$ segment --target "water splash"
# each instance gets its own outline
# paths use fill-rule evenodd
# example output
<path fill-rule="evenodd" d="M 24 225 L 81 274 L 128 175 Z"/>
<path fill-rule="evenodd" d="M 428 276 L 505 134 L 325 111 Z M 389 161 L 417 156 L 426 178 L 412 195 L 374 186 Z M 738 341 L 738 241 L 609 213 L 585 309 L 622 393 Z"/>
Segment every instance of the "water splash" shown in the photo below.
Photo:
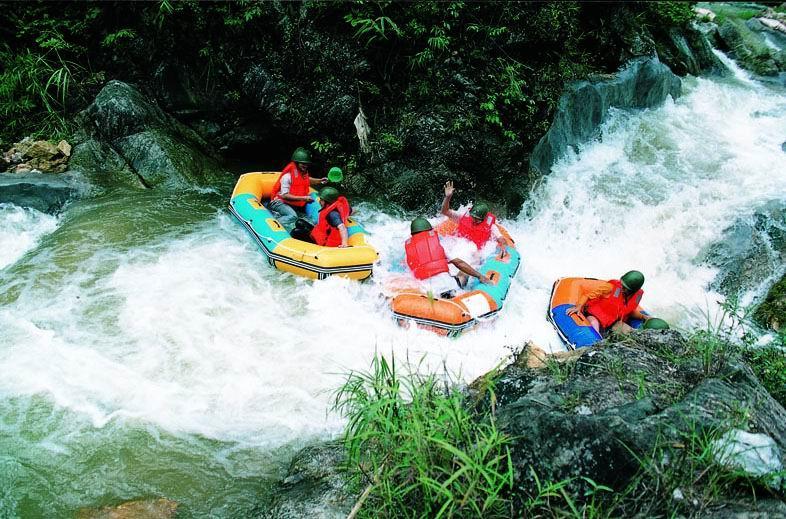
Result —
<path fill-rule="evenodd" d="M 30 208 L 22 208 L 8 203 L 0 203 L 0 269 L 4 268 L 18 260 L 24 253 L 33 248 L 41 237 L 53 231 L 58 225 L 58 218 Z"/>

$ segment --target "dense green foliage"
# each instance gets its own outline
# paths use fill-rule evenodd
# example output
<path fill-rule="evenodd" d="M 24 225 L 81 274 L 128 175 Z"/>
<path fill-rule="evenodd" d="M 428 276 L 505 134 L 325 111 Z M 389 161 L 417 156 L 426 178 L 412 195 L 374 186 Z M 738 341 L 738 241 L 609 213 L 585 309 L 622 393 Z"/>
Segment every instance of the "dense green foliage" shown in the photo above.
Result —
<path fill-rule="evenodd" d="M 352 373 L 336 397 L 336 408 L 349 418 L 345 439 L 349 461 L 349 469 L 360 489 L 367 488 L 360 515 L 366 517 L 503 517 L 510 516 L 501 492 L 512 485 L 512 468 L 506 445 L 508 439 L 497 430 L 492 415 L 472 416 L 461 393 L 434 375 L 398 374 L 394 362 L 389 362 L 383 357 L 374 357 L 370 373 Z"/>
<path fill-rule="evenodd" d="M 370 120 L 376 145 L 387 159 L 408 154 L 407 138 L 424 113 L 432 114 L 451 136 L 464 137 L 469 130 L 489 133 L 522 151 L 537 141 L 547 127 L 565 81 L 614 70 L 628 56 L 626 38 L 645 25 L 654 28 L 684 24 L 691 11 L 688 2 L 529 2 L 519 3 L 358 1 L 354 2 L 206 2 L 165 0 L 146 3 L 8 3 L 0 8 L 0 54 L 4 65 L 0 73 L 0 110 L 7 121 L 0 136 L 5 141 L 30 133 L 65 132 L 68 116 L 82 107 L 105 79 L 115 78 L 140 84 L 171 109 L 211 110 L 227 119 L 241 117 L 271 118 L 289 148 L 289 143 L 316 143 L 331 160 L 351 165 L 357 160 L 357 140 L 350 122 L 360 103 Z M 266 96 L 264 108 L 254 94 L 252 67 L 261 67 L 278 87 Z"/>

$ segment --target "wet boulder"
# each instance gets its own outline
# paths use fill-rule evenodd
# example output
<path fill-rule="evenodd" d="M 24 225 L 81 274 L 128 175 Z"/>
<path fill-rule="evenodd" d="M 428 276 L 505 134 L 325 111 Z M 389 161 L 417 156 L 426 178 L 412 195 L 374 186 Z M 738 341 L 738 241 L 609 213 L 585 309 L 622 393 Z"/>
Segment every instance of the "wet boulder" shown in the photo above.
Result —
<path fill-rule="evenodd" d="M 782 466 L 786 449 L 786 410 L 767 392 L 747 365 L 732 355 L 718 355 L 706 364 L 690 342 L 675 331 L 641 331 L 617 342 L 608 340 L 561 364 L 561 369 L 528 368 L 525 355 L 502 371 L 496 383 L 498 426 L 512 438 L 511 455 L 515 469 L 515 493 L 522 498 L 537 485 L 535 474 L 541 482 L 570 480 L 574 493 L 590 489 L 584 477 L 616 489 L 624 488 L 640 470 L 639 460 L 661 449 L 683 444 L 690 435 L 718 432 L 718 441 L 723 441 L 722 431 L 740 430 L 744 433 L 755 433 L 757 441 L 771 449 L 775 458 L 768 467 Z M 734 421 L 744 411 L 746 420 Z M 730 465 L 737 459 L 726 458 Z"/>
<path fill-rule="evenodd" d="M 667 37 L 659 40 L 658 51 L 659 58 L 670 67 L 673 72 L 681 76 L 688 74 L 698 76 L 704 74 L 718 75 L 722 76 L 729 74 L 729 70 L 712 51 L 712 47 L 706 35 L 696 28 L 689 27 L 684 29 L 673 28 L 668 31 Z"/>
<path fill-rule="evenodd" d="M 762 31 L 755 31 L 751 29 L 750 25 L 739 19 L 729 18 L 720 25 L 718 31 L 719 39 L 723 46 L 742 67 L 758 75 L 765 76 L 776 76 L 781 72 L 786 70 L 786 58 L 783 51 L 772 45 L 772 41 L 767 39 Z M 758 22 L 754 22 L 763 28 L 764 26 Z"/>
<path fill-rule="evenodd" d="M 676 99 L 681 93 L 681 80 L 665 65 L 659 61 L 657 57 L 635 59 L 623 70 L 611 77 L 595 81 L 580 81 L 569 85 L 560 100 L 551 126 L 533 150 L 530 161 L 530 168 L 539 175 L 547 175 L 554 163 L 572 149 L 594 137 L 612 107 L 636 109 L 658 106 L 669 96 Z"/>
<path fill-rule="evenodd" d="M 89 137 L 84 142 L 88 157 L 109 147 L 122 159 L 145 187 L 165 186 L 170 187 L 184 187 L 188 185 L 209 185 L 226 176 L 212 148 L 193 131 L 166 114 L 152 101 L 135 88 L 119 81 L 110 81 L 99 93 L 95 100 L 82 114 L 83 131 Z M 114 154 L 109 153 L 108 162 L 117 162 Z M 96 168 L 89 167 L 90 172 L 97 173 Z"/>
<path fill-rule="evenodd" d="M 720 270 L 712 284 L 713 288 L 728 296 L 736 295 L 743 291 L 755 288 L 777 273 L 786 261 L 786 201 L 772 201 L 754 213 L 740 218 L 732 225 L 723 231 L 722 239 L 708 248 L 701 256 L 701 261 Z"/>
<path fill-rule="evenodd" d="M 38 173 L 12 174 L 0 174 L 0 203 L 9 203 L 23 207 L 29 207 L 45 213 L 53 214 L 60 211 L 66 202 L 76 197 L 85 191 L 85 186 L 68 174 L 55 176 Z"/>

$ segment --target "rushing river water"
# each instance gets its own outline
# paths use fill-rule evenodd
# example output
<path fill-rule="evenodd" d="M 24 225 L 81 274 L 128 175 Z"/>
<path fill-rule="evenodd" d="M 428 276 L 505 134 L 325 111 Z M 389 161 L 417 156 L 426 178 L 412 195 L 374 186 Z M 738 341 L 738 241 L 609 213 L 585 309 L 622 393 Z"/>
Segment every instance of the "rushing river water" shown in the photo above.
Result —
<path fill-rule="evenodd" d="M 225 210 L 229 192 L 122 192 L 73 203 L 62 216 L 54 217 L 8 205 L 0 208 L 0 517 L 68 517 L 81 507 L 104 505 L 139 497 L 165 496 L 181 503 L 181 516 L 246 517 L 295 450 L 309 441 L 338 433 L 342 420 L 329 411 L 331 396 L 349 369 L 365 369 L 375 351 L 434 368 L 446 367 L 467 381 L 493 368 L 514 348 L 530 340 L 551 351 L 563 348 L 544 316 L 552 282 L 559 276 L 616 277 L 634 267 L 646 273 L 644 306 L 682 329 L 702 326 L 716 315 L 719 296 L 706 288 L 718 272 L 697 261 L 709 245 L 723 238 L 721 230 L 771 201 L 786 199 L 786 156 L 780 145 L 786 137 L 786 96 L 738 74 L 726 80 L 688 78 L 683 97 L 651 111 L 614 113 L 604 127 L 601 138 L 564 160 L 536 190 L 526 211 L 518 220 L 504 222 L 522 250 L 523 263 L 499 319 L 456 340 L 395 326 L 380 293 L 388 272 L 400 261 L 411 215 L 379 212 L 362 203 L 358 211 L 383 257 L 374 279 L 362 284 L 336 278 L 314 283 L 272 270 L 244 231 Z"/>

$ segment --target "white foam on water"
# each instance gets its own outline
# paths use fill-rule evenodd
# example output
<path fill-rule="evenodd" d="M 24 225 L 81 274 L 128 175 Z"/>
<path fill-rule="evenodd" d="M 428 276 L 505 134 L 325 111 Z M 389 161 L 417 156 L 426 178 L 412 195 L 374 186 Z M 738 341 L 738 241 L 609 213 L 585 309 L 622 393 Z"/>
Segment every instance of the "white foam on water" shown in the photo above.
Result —
<path fill-rule="evenodd" d="M 9 203 L 0 203 L 0 270 L 18 260 L 24 253 L 33 248 L 40 238 L 56 229 L 59 221 L 57 217 L 43 213 L 31 208 L 23 208 Z"/>
<path fill-rule="evenodd" d="M 780 149 L 786 118 L 784 98 L 764 88 L 752 88 L 737 81 L 699 79 L 688 82 L 685 96 L 658 109 L 634 113 L 615 112 L 603 129 L 602 136 L 559 164 L 536 192 L 526 215 L 505 223 L 522 252 L 522 266 L 499 318 L 457 339 L 448 339 L 423 330 L 399 328 L 392 320 L 383 291 L 392 278 L 402 275 L 403 242 L 409 235 L 409 215 L 373 214 L 373 208 L 360 204 L 357 217 L 366 224 L 383 259 L 370 282 L 359 283 L 337 278 L 313 283 L 272 269 L 245 231 L 225 213 L 180 236 L 156 239 L 123 253 L 106 247 L 78 264 L 60 285 L 23 291 L 13 303 L 0 307 L 0 396 L 46 394 L 59 405 L 89 417 L 97 428 L 115 420 L 138 420 L 184 436 L 194 434 L 256 446 L 277 446 L 339 431 L 342 419 L 328 412 L 333 392 L 349 370 L 367 369 L 375 351 L 431 369 L 446 368 L 469 381 L 496 366 L 513 349 L 530 339 L 550 351 L 563 348 L 545 317 L 552 282 L 562 276 L 616 277 L 632 268 L 646 274 L 644 306 L 679 327 L 702 325 L 719 297 L 706 288 L 717 272 L 697 262 L 707 246 L 720 239 L 723 228 L 769 201 L 786 197 L 786 155 Z"/>
<path fill-rule="evenodd" d="M 509 228 L 518 239 L 523 255 L 523 271 L 519 278 L 522 288 L 513 291 L 505 311 L 532 325 L 531 339 L 553 350 L 562 348 L 550 327 L 541 318 L 554 279 L 572 275 L 612 279 L 633 268 L 646 273 L 644 307 L 681 328 L 703 327 L 717 319 L 717 302 L 723 298 L 707 288 L 718 272 L 699 261 L 708 246 L 722 239 L 722 231 L 737 219 L 749 216 L 769 201 L 786 199 L 786 156 L 780 148 L 786 126 L 786 98 L 763 88 L 751 89 L 743 85 L 706 79 L 686 80 L 687 94 L 675 102 L 668 100 L 664 107 L 633 114 L 617 111 L 604 126 L 601 139 L 583 146 L 580 153 L 562 161 L 534 194 L 529 211 L 533 219 L 521 218 Z"/>

